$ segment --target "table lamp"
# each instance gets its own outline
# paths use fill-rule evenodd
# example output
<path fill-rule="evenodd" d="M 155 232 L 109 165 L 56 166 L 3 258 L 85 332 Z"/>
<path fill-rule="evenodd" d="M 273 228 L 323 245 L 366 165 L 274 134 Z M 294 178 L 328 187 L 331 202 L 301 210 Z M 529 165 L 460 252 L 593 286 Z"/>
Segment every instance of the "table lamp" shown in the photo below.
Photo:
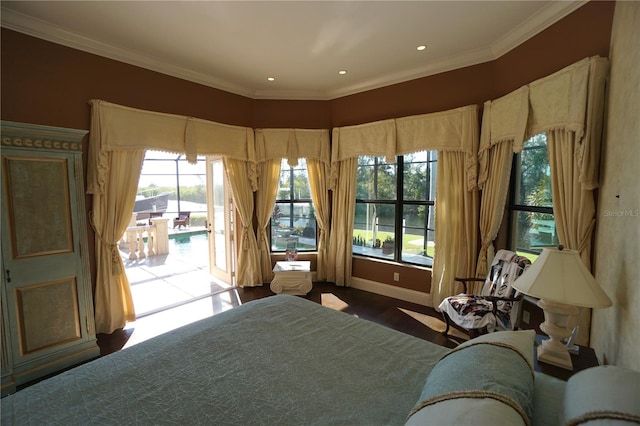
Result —
<path fill-rule="evenodd" d="M 568 249 L 561 246 L 557 248 L 544 248 L 537 260 L 513 283 L 513 287 L 522 293 L 540 299 L 537 304 L 544 312 L 545 321 L 540 325 L 541 330 L 549 335 L 549 339 L 543 341 L 537 352 L 537 360 L 571 370 L 573 366 L 567 347 L 562 343 L 562 339 L 568 338 L 572 332 L 568 327 L 569 317 L 578 313 L 577 307 L 604 308 L 612 305 L 611 300 L 596 282 L 592 274 L 588 271 L 581 258 L 578 251 Z"/>

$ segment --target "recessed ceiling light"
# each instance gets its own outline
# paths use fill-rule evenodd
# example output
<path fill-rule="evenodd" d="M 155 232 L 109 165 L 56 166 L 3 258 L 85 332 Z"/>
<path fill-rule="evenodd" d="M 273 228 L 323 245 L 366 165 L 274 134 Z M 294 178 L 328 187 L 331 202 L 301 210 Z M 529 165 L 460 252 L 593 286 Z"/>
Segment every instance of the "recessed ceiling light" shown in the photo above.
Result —
<path fill-rule="evenodd" d="M 267 77 L 267 80 L 270 81 L 275 81 L 275 78 L 273 77 Z"/>
<path fill-rule="evenodd" d="M 341 75 L 343 75 L 347 74 L 347 70 L 341 70 L 337 72 Z"/>
<path fill-rule="evenodd" d="M 417 45 L 417 50 L 420 51 L 426 50 L 427 46 L 425 45 L 419 45 L 418 47 Z"/>

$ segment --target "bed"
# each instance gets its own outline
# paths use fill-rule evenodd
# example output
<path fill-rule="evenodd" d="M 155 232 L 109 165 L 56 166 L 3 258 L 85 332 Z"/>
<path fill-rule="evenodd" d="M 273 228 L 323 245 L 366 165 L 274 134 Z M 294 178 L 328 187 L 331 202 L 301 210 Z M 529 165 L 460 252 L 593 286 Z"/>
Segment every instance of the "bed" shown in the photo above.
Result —
<path fill-rule="evenodd" d="M 381 425 L 424 424 L 425 409 L 429 418 L 438 418 L 437 408 L 453 403 L 460 408 L 466 405 L 459 399 L 448 399 L 421 407 L 425 391 L 442 385 L 435 376 L 450 376 L 443 382 L 457 383 L 463 356 L 473 348 L 512 350 L 503 341 L 493 345 L 472 344 L 465 350 L 451 350 L 294 296 L 280 295 L 254 301 L 93 361 L 43 381 L 2 399 L 2 425 L 176 424 L 241 425 Z M 525 397 L 531 399 L 531 411 L 521 423 L 535 425 L 556 424 L 566 383 L 532 371 L 531 390 Z M 486 372 L 487 361 L 471 360 L 468 369 Z M 529 342 L 530 334 L 523 333 L 516 340 Z M 494 398 L 494 405 L 506 404 Z M 514 358 L 527 358 L 517 353 Z"/>

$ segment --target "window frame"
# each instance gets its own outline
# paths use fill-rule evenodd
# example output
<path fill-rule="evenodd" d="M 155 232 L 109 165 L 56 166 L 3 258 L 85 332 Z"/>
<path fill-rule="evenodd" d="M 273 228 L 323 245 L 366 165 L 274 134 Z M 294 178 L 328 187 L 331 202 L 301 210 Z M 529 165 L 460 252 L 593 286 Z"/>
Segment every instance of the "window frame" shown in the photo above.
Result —
<path fill-rule="evenodd" d="M 308 180 L 309 178 L 308 173 L 308 169 L 306 166 L 306 159 L 298 159 L 304 161 L 305 167 L 300 167 L 300 163 L 295 167 L 288 165 L 287 159 L 282 159 L 278 186 L 280 183 L 280 178 L 284 170 L 282 165 L 287 164 L 289 175 L 289 179 L 290 185 L 288 189 L 290 198 L 286 199 L 279 199 L 280 188 L 278 188 L 274 207 L 274 211 L 278 204 L 289 204 L 292 213 L 289 218 L 289 227 L 293 228 L 295 223 L 294 210 L 294 205 L 311 205 L 315 212 L 315 207 L 311 195 L 311 188 L 309 182 L 309 198 L 295 198 L 295 172 L 303 169 L 306 174 Z M 268 225 L 269 246 L 272 253 L 285 253 L 288 248 L 278 249 L 274 248 L 273 235 L 273 210 L 272 215 Z M 317 236 L 317 221 L 314 216 L 315 228 L 314 247 L 307 249 L 301 248 L 296 245 L 297 252 L 302 252 L 307 253 L 312 252 L 316 252 L 318 243 Z"/>
<path fill-rule="evenodd" d="M 427 239 L 429 233 L 435 233 L 435 227 L 429 228 L 431 209 L 435 208 L 435 182 L 438 173 L 432 173 L 429 163 L 438 163 L 437 151 L 431 150 L 423 150 L 428 153 L 432 151 L 436 152 L 435 161 L 429 153 L 426 160 L 420 161 L 427 164 L 426 170 L 427 176 L 424 200 L 405 200 L 404 190 L 406 165 L 416 163 L 416 161 L 410 163 L 405 161 L 405 157 L 411 154 L 400 155 L 395 157 L 395 163 L 377 163 L 381 157 L 373 155 L 374 165 L 365 166 L 374 168 L 374 186 L 377 186 L 378 176 L 378 167 L 382 166 L 395 165 L 395 199 L 370 198 L 366 199 L 356 197 L 355 206 L 359 205 L 394 205 L 394 241 L 400 241 L 400 244 L 394 244 L 392 258 L 384 255 L 377 255 L 373 253 L 359 252 L 354 251 L 354 247 L 352 243 L 352 255 L 373 259 L 385 260 L 397 263 L 426 267 L 433 267 L 433 257 L 424 255 L 425 262 L 413 262 L 409 260 L 403 259 L 402 245 L 403 229 L 416 227 L 403 225 L 404 208 L 409 205 L 425 207 L 425 214 L 423 230 L 423 238 Z M 434 194 L 430 194 L 433 186 Z M 354 226 L 355 224 L 355 210 L 354 212 Z M 365 165 L 358 165 L 359 168 Z M 432 222 L 435 224 L 435 218 Z"/>
<path fill-rule="evenodd" d="M 554 230 L 556 229 L 555 220 L 555 215 L 553 211 L 553 200 L 551 200 L 551 206 L 545 206 L 525 204 L 518 202 L 519 188 L 522 178 L 522 152 L 534 149 L 541 149 L 540 146 L 526 147 L 527 142 L 539 135 L 543 135 L 545 138 L 544 148 L 547 153 L 547 166 L 549 162 L 548 157 L 548 148 L 546 140 L 546 134 L 541 132 L 524 141 L 522 151 L 513 155 L 510 179 L 508 214 L 507 237 L 509 246 L 513 251 L 529 257 L 533 262 L 542 251 L 543 245 L 524 247 L 518 247 L 517 242 L 517 227 L 515 223 L 519 212 L 538 214 L 548 214 L 554 216 Z M 532 249 L 532 247 L 540 247 L 539 251 Z M 556 240 L 558 233 L 554 233 Z M 548 246 L 555 246 L 558 244 L 551 244 Z"/>
<path fill-rule="evenodd" d="M 137 193 L 140 191 L 140 180 L 150 180 L 154 177 L 158 178 L 162 180 L 173 178 L 175 189 L 177 207 L 177 211 L 167 209 L 164 213 L 169 217 L 177 214 L 182 211 L 181 202 L 184 201 L 180 188 L 181 182 L 181 177 L 193 177 L 204 182 L 200 185 L 194 186 L 203 186 L 206 195 L 206 157 L 202 155 L 197 155 L 197 167 L 204 167 L 202 172 L 194 173 L 189 173 L 184 171 L 185 167 L 187 168 L 194 167 L 186 159 L 185 154 L 170 153 L 154 150 L 146 150 L 138 180 Z M 166 168 L 161 172 L 145 173 L 144 168 L 146 162 L 150 164 L 171 164 L 171 171 Z M 206 216 L 207 212 L 206 208 L 206 197 L 204 202 L 198 204 L 204 204 L 204 210 L 196 210 L 190 212 L 193 214 L 202 215 Z M 163 186 L 158 187 L 163 189 Z M 151 156 L 151 158 L 146 157 Z"/>

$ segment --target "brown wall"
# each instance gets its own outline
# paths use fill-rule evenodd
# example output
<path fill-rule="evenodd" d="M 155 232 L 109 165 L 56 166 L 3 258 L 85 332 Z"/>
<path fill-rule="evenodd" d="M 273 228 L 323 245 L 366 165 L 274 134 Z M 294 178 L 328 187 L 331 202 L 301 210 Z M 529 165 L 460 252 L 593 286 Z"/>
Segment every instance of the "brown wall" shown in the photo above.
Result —
<path fill-rule="evenodd" d="M 88 100 L 96 98 L 141 109 L 191 116 L 224 123 L 258 128 L 263 127 L 327 128 L 439 111 L 472 104 L 482 105 L 484 101 L 496 98 L 536 79 L 543 77 L 585 57 L 596 55 L 608 57 L 614 2 L 590 2 L 551 27 L 494 61 L 365 92 L 328 101 L 301 101 L 255 100 L 51 43 L 2 28 L 1 101 L 1 119 L 6 120 L 89 130 L 90 114 Z M 354 276 L 422 291 L 429 292 L 430 272 L 423 269 L 358 259 L 354 261 Z M 393 282 L 393 272 L 401 272 L 400 284 Z M 88 197 L 88 209 L 92 205 Z"/>
<path fill-rule="evenodd" d="M 2 28 L 2 120 L 8 120 L 89 130 L 90 120 L 89 99 L 100 99 L 136 108 L 190 116 L 236 125 L 252 126 L 252 100 L 247 98 L 73 49 L 14 32 Z"/>

